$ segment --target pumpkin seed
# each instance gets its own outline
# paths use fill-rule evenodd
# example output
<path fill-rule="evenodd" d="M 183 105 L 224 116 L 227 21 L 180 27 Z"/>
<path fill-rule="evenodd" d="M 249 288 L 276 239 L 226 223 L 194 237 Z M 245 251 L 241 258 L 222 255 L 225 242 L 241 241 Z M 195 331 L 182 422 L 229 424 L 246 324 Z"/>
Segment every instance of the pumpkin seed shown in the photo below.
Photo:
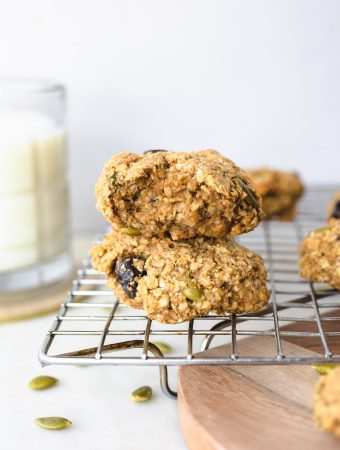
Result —
<path fill-rule="evenodd" d="M 72 422 L 65 418 L 61 417 L 44 417 L 42 418 L 38 418 L 34 420 L 37 425 L 43 428 L 51 430 L 59 430 L 68 427 Z"/>
<path fill-rule="evenodd" d="M 337 367 L 337 365 L 332 363 L 326 363 L 322 364 L 317 364 L 312 366 L 317 372 L 323 375 L 327 375 L 330 372 Z"/>
<path fill-rule="evenodd" d="M 151 387 L 147 386 L 143 386 L 139 388 L 132 392 L 130 396 L 132 401 L 137 402 L 142 402 L 150 400 L 150 399 L 152 396 L 152 391 Z"/>
<path fill-rule="evenodd" d="M 196 301 L 200 299 L 202 297 L 203 293 L 202 289 L 200 289 L 196 282 L 193 278 L 187 277 L 185 279 L 187 286 L 184 290 L 183 293 L 188 299 Z"/>
<path fill-rule="evenodd" d="M 167 150 L 157 149 L 153 149 L 151 150 L 147 150 L 142 153 L 144 154 L 153 153 L 164 152 L 168 152 Z"/>
<path fill-rule="evenodd" d="M 246 199 L 246 200 L 251 206 L 255 207 L 257 204 L 257 202 L 253 194 L 244 181 L 239 178 L 235 178 L 233 181 L 240 186 L 243 191 L 247 194 Z"/>
<path fill-rule="evenodd" d="M 203 294 L 203 292 L 196 284 L 192 283 L 185 288 L 183 292 L 183 295 L 190 300 L 197 301 L 201 299 Z"/>
<path fill-rule="evenodd" d="M 131 236 L 137 236 L 141 234 L 141 232 L 140 228 L 134 227 L 124 227 L 120 230 L 125 234 Z"/>
<path fill-rule="evenodd" d="M 172 350 L 171 346 L 166 343 L 162 342 L 153 342 L 153 344 L 157 346 L 162 353 L 170 353 Z"/>
<path fill-rule="evenodd" d="M 28 387 L 33 390 L 41 390 L 49 388 L 55 385 L 56 384 L 58 380 L 56 378 L 49 376 L 39 376 L 30 380 L 28 384 Z"/>
<path fill-rule="evenodd" d="M 319 233 L 323 233 L 326 232 L 327 228 L 328 227 L 320 227 L 322 228 L 318 228 L 312 231 L 317 234 Z"/>

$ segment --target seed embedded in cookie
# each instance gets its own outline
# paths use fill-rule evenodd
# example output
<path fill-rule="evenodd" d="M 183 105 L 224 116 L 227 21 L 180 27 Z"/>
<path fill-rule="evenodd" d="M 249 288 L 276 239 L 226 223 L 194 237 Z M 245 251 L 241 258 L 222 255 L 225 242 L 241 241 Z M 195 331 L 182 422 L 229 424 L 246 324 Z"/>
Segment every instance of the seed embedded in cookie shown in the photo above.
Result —
<path fill-rule="evenodd" d="M 215 151 L 207 150 L 194 152 L 181 152 L 159 151 L 138 155 L 131 153 L 122 153 L 115 156 L 108 161 L 96 185 L 97 207 L 108 221 L 122 229 L 138 229 L 144 237 L 160 236 L 170 236 L 175 241 L 199 236 L 218 237 L 232 236 L 251 231 L 259 224 L 263 217 L 262 203 L 254 185 L 246 173 L 232 162 Z"/>
<path fill-rule="evenodd" d="M 105 272 L 107 283 L 121 301 L 132 307 L 143 308 L 149 318 L 165 323 L 178 323 L 214 312 L 219 314 L 232 313 L 247 313 L 257 311 L 268 302 L 267 273 L 262 258 L 258 255 L 226 238 L 216 239 L 199 237 L 183 241 L 174 241 L 169 238 L 134 236 L 127 236 L 114 227 L 101 244 L 95 244 L 91 251 L 93 265 L 97 270 Z M 122 285 L 121 269 L 123 265 L 123 274 L 128 271 L 127 282 Z M 125 255 L 135 255 L 133 261 Z"/>
<path fill-rule="evenodd" d="M 146 150 L 142 153 L 144 154 L 153 153 L 163 152 L 167 152 L 169 150 L 157 149 L 152 149 L 150 150 Z"/>

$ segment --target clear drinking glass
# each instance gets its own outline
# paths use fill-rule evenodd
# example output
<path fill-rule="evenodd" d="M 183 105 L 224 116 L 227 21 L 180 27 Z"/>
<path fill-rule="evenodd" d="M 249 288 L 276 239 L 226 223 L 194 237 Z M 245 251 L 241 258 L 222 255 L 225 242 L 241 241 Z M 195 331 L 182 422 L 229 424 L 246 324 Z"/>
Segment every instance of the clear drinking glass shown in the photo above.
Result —
<path fill-rule="evenodd" d="M 65 89 L 61 84 L 32 80 L 0 80 L 0 298 L 12 293 L 34 289 L 53 283 L 70 274 L 72 267 L 69 233 L 69 214 L 67 170 L 67 150 L 65 124 Z"/>

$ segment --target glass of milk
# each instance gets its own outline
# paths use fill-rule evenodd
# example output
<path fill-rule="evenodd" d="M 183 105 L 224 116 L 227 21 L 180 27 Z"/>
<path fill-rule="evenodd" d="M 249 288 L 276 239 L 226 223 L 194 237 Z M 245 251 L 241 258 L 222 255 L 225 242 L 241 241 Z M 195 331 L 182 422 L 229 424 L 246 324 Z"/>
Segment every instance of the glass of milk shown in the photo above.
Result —
<path fill-rule="evenodd" d="M 67 145 L 64 119 L 65 105 L 65 90 L 61 84 L 31 80 L 0 80 L 0 298 L 8 294 L 38 288 L 55 282 L 68 276 L 72 269 L 72 261 L 69 244 L 69 209 L 67 187 Z"/>

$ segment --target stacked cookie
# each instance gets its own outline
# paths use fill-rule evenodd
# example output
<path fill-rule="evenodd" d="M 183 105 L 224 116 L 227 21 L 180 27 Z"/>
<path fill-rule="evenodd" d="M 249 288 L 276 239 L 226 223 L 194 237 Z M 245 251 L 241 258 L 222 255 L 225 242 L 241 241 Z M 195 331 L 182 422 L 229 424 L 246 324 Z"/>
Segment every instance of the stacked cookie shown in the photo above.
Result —
<path fill-rule="evenodd" d="M 106 274 L 108 284 L 120 300 L 133 308 L 144 308 L 147 316 L 160 322 L 176 323 L 211 313 L 243 313 L 256 311 L 268 302 L 267 274 L 261 257 L 232 241 L 229 237 L 250 231 L 258 225 L 263 217 L 261 199 L 249 177 L 230 160 L 211 150 L 186 153 L 177 153 L 158 150 L 138 155 L 131 153 L 122 153 L 115 156 L 107 163 L 96 185 L 97 207 L 112 225 L 112 229 L 101 244 L 96 244 L 91 251 L 93 266 Z"/>

